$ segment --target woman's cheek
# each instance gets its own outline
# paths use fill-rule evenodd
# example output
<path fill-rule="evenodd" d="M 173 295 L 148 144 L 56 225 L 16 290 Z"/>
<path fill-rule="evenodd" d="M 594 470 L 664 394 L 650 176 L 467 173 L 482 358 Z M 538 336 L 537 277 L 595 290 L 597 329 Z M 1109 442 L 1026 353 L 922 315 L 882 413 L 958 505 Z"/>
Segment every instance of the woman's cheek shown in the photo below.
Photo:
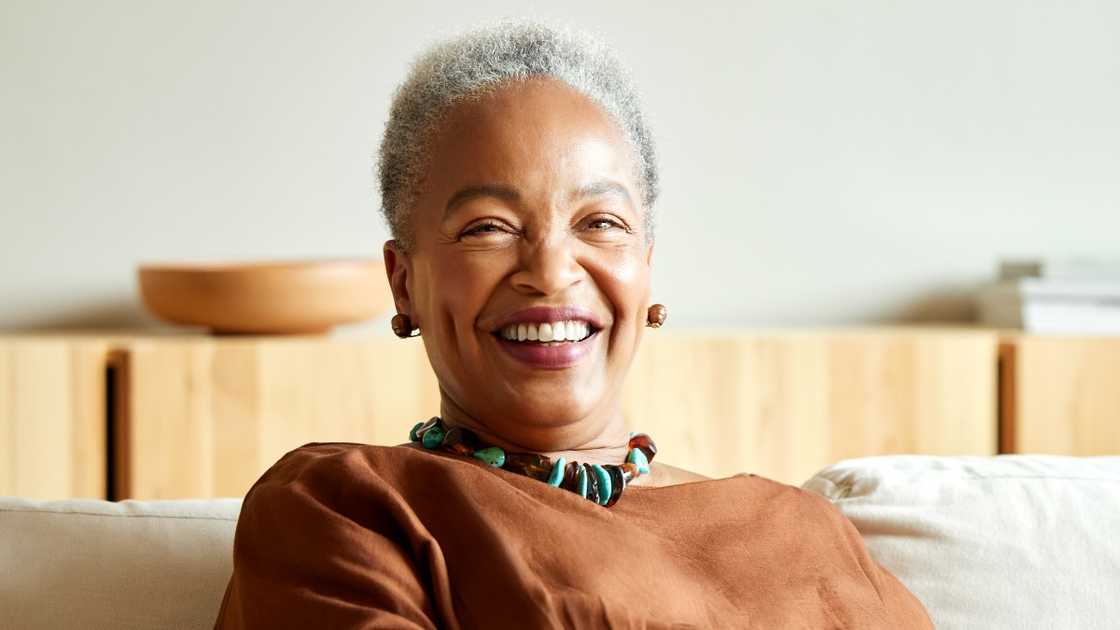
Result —
<path fill-rule="evenodd" d="M 436 272 L 436 297 L 450 314 L 456 317 L 468 317 L 470 321 L 458 322 L 464 328 L 473 327 L 476 318 L 501 282 L 503 275 L 496 259 L 483 256 L 450 256 L 443 260 Z"/>
<path fill-rule="evenodd" d="M 610 287 L 609 294 L 617 309 L 629 311 L 633 305 L 642 303 L 648 290 L 648 266 L 640 255 L 627 251 L 625 255 L 614 258 L 606 268 L 606 282 Z"/>

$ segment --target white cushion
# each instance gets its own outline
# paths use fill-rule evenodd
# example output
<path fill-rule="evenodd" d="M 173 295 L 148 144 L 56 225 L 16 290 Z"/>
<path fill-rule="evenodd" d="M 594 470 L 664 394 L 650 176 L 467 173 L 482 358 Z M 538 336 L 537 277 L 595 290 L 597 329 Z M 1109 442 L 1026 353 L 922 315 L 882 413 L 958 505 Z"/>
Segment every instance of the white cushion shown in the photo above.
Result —
<path fill-rule="evenodd" d="M 42 501 L 0 497 L 0 627 L 10 630 L 58 628 L 108 629 L 155 628 L 212 629 L 232 567 L 232 542 L 241 499 L 221 499 L 198 501 L 125 501 L 117 503 L 96 500 Z"/>
<path fill-rule="evenodd" d="M 1120 627 L 1120 457 L 1017 456 L 981 457 L 892 456 L 846 460 L 824 469 L 803 485 L 833 501 L 861 532 L 873 557 L 900 579 L 926 606 L 937 628 L 1080 629 Z"/>

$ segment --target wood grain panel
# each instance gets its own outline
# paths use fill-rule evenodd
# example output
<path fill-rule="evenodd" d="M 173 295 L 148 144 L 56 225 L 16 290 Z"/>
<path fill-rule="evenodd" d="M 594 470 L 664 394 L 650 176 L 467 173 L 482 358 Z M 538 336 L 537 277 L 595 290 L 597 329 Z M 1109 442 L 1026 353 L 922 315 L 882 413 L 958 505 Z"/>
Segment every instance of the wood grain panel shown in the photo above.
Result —
<path fill-rule="evenodd" d="M 74 338 L 0 336 L 0 494 L 43 499 L 104 498 L 106 494 L 105 367 L 109 344 L 103 340 Z"/>
<path fill-rule="evenodd" d="M 194 338 L 187 340 L 143 340 L 130 346 L 130 441 L 128 445 L 129 496 L 147 499 L 244 495 L 253 482 L 286 452 L 309 442 L 344 441 L 379 444 L 402 443 L 413 423 L 438 413 L 438 392 L 421 344 L 388 338 L 354 340 L 304 337 L 296 338 Z"/>
<path fill-rule="evenodd" d="M 799 484 L 821 468 L 844 458 L 885 454 L 995 454 L 997 447 L 996 414 L 996 335 L 985 332 L 901 330 L 896 331 L 784 332 L 749 334 L 721 333 L 649 333 L 632 370 L 625 394 L 628 425 L 654 435 L 660 447 L 659 460 L 716 477 L 747 471 L 791 484 Z"/>
<path fill-rule="evenodd" d="M 1120 338 L 1080 338 L 1056 336 L 1017 336 L 1007 338 L 1014 345 L 1015 393 L 1015 427 L 1011 446 L 1014 452 L 1077 455 L 1120 455 Z"/>

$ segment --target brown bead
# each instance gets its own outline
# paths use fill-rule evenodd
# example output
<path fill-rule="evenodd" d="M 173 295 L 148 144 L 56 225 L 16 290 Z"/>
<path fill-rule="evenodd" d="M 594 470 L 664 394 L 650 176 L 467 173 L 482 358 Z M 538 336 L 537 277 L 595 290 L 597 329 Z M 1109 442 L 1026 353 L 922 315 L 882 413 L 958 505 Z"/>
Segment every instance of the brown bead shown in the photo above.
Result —
<path fill-rule="evenodd" d="M 531 453 L 513 453 L 507 452 L 503 469 L 530 477 L 542 481 L 547 480 L 552 470 L 552 463 L 550 459 L 542 455 Z"/>
<path fill-rule="evenodd" d="M 565 465 L 564 474 L 560 487 L 566 490 L 575 492 L 577 489 L 577 477 L 580 466 L 577 462 L 570 462 Z"/>
<path fill-rule="evenodd" d="M 473 455 L 474 451 L 475 450 L 461 443 L 460 443 L 448 447 L 450 451 L 456 454 L 469 457 Z"/>
<path fill-rule="evenodd" d="M 662 326 L 666 320 L 667 316 L 667 308 L 661 304 L 652 304 L 647 311 L 647 326 L 653 328 L 658 328 Z"/>
<path fill-rule="evenodd" d="M 446 430 L 442 443 L 442 446 L 447 447 L 452 447 L 463 443 L 464 439 L 464 433 L 462 429 L 458 427 L 453 427 Z"/>
<path fill-rule="evenodd" d="M 448 451 L 465 456 L 469 456 L 480 447 L 474 439 L 474 434 L 468 430 L 458 427 L 453 427 L 446 430 L 441 446 Z"/>
<path fill-rule="evenodd" d="M 639 448 L 646 456 L 648 461 L 652 463 L 657 452 L 656 445 L 648 435 L 643 433 L 638 433 L 630 438 L 628 445 L 630 449 Z"/>
<path fill-rule="evenodd" d="M 611 493 L 605 507 L 610 507 L 619 499 L 626 485 L 625 477 L 621 467 L 614 465 L 606 465 L 604 467 L 608 473 L 611 479 Z"/>
<path fill-rule="evenodd" d="M 627 482 L 632 481 L 641 475 L 637 465 L 629 462 L 619 465 Z"/>
<path fill-rule="evenodd" d="M 599 503 L 599 487 L 597 477 L 589 464 L 583 464 L 584 472 L 588 480 L 587 487 L 587 499 L 595 503 Z"/>

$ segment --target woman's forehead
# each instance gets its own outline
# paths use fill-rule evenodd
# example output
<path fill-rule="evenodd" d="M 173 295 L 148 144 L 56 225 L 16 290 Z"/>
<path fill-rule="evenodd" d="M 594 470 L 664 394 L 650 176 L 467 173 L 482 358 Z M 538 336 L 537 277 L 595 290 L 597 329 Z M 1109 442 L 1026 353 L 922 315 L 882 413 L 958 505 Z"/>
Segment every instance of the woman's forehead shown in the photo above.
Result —
<path fill-rule="evenodd" d="M 537 190 L 547 189 L 553 194 L 576 194 L 580 189 L 612 182 L 626 189 L 631 199 L 638 199 L 636 163 L 631 148 L 613 119 L 593 101 L 559 81 L 547 79 L 516 82 L 457 105 L 448 113 L 429 145 L 430 154 L 429 171 L 426 178 L 430 192 L 449 196 L 464 187 L 499 186 Z"/>

